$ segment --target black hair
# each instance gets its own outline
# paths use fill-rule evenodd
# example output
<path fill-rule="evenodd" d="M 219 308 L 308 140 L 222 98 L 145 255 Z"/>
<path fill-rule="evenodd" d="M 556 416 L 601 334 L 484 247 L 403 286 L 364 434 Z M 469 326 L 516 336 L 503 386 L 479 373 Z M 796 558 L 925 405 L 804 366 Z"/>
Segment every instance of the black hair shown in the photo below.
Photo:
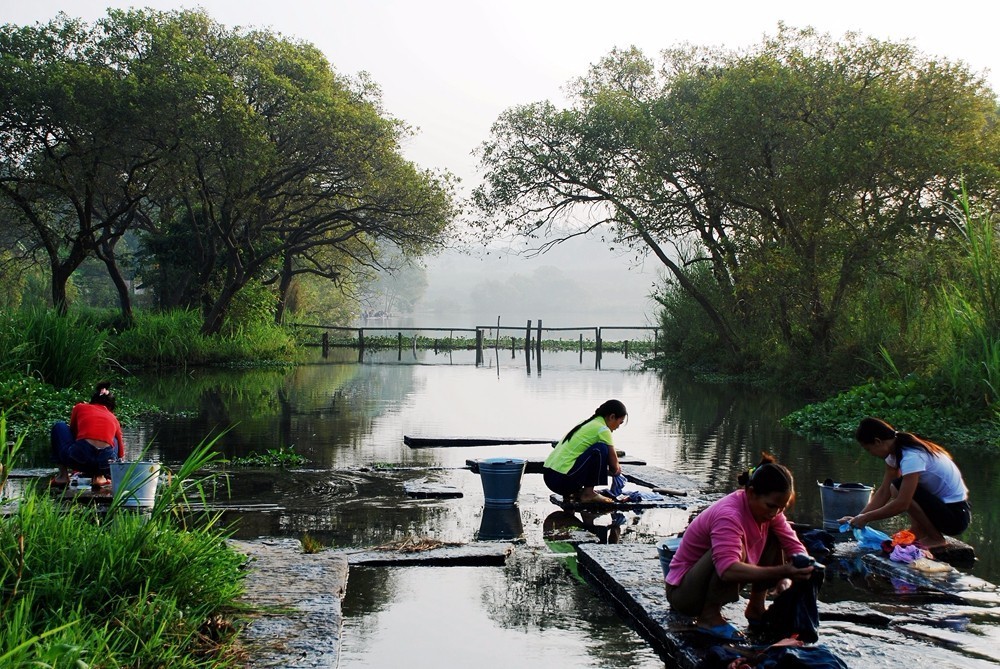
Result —
<path fill-rule="evenodd" d="M 756 495 L 767 495 L 773 493 L 790 493 L 789 507 L 794 500 L 794 481 L 791 471 L 783 465 L 777 463 L 775 457 L 763 451 L 760 463 L 756 467 L 752 467 L 738 476 L 738 482 L 746 489 L 752 489 Z"/>
<path fill-rule="evenodd" d="M 861 420 L 855 434 L 856 440 L 861 444 L 872 444 L 877 439 L 885 441 L 894 440 L 893 451 L 897 468 L 901 462 L 904 448 L 920 448 L 932 455 L 943 455 L 951 458 L 951 454 L 943 447 L 931 441 L 912 433 L 897 430 L 891 425 L 885 421 L 874 417 L 867 417 Z"/>
<path fill-rule="evenodd" d="M 97 384 L 91 398 L 90 403 L 105 406 L 113 413 L 116 407 L 116 400 L 114 394 L 110 391 L 111 383 L 107 381 L 102 381 Z"/>
<path fill-rule="evenodd" d="M 578 429 L 595 417 L 600 416 L 606 419 L 613 415 L 622 418 L 626 417 L 627 413 L 625 405 L 621 401 L 614 399 L 606 401 L 597 408 L 592 415 L 572 428 L 561 441 L 567 442 L 575 433 Z"/>

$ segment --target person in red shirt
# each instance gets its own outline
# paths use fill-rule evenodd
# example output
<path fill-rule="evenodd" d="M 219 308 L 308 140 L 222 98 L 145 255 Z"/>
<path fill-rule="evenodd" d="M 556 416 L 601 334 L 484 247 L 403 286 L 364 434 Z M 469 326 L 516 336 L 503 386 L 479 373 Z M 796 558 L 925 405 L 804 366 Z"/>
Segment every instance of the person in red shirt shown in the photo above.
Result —
<path fill-rule="evenodd" d="M 110 485 L 110 463 L 116 459 L 124 458 L 125 446 L 120 424 L 114 413 L 116 401 L 108 382 L 102 382 L 97 385 L 89 403 L 78 403 L 73 407 L 69 424 L 59 420 L 53 425 L 51 436 L 52 455 L 59 467 L 59 473 L 50 481 L 52 486 L 65 486 L 68 482 L 70 469 L 92 476 L 92 486 L 97 487 Z"/>

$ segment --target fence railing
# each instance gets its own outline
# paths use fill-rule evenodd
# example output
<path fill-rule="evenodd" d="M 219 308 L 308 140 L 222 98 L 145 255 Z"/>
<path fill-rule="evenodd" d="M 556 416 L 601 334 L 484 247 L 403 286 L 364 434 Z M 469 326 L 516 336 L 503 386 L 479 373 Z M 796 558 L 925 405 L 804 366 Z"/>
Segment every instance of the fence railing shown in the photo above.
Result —
<path fill-rule="evenodd" d="M 474 338 L 477 364 L 482 363 L 484 347 L 490 347 L 485 338 L 485 332 L 497 332 L 492 346 L 499 349 L 499 338 L 502 331 L 524 332 L 523 347 L 529 358 L 533 348 L 538 359 L 542 353 L 543 333 L 564 332 L 579 332 L 579 350 L 582 356 L 585 342 L 583 332 L 593 332 L 596 355 L 599 362 L 603 351 L 606 331 L 653 331 L 652 352 L 656 354 L 659 326 L 624 325 L 556 327 L 544 327 L 540 318 L 533 329 L 532 320 L 528 320 L 525 326 L 492 325 L 477 325 L 473 327 L 406 327 L 374 326 L 357 327 L 291 323 L 293 327 L 323 329 L 320 345 L 326 357 L 331 346 L 330 332 L 351 332 L 357 334 L 351 343 L 337 345 L 355 346 L 359 351 L 359 361 L 363 356 L 366 345 L 366 333 L 379 333 L 396 332 L 397 346 L 401 351 L 404 346 L 403 331 L 412 334 L 412 347 L 417 348 L 417 333 L 450 333 L 445 346 L 449 346 L 454 338 L 455 333 L 471 333 Z M 512 351 L 517 347 L 517 337 L 511 335 L 510 344 Z M 629 340 L 625 339 L 623 345 L 625 356 L 629 355 Z M 438 350 L 439 339 L 434 339 L 433 349 Z"/>

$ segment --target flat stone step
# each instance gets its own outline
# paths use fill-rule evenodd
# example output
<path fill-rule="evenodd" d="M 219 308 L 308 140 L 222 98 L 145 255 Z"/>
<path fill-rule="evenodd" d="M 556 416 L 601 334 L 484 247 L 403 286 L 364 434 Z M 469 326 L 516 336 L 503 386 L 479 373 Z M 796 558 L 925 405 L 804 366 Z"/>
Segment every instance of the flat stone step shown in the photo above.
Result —
<path fill-rule="evenodd" d="M 955 567 L 962 568 L 971 568 L 976 562 L 976 556 L 975 549 L 971 546 L 953 537 L 946 537 L 947 545 L 932 549 L 931 552 L 936 559 L 950 564 Z"/>
<path fill-rule="evenodd" d="M 699 500 L 692 498 L 666 498 L 660 500 L 622 501 L 592 502 L 566 501 L 563 496 L 556 494 L 550 494 L 550 501 L 564 509 L 572 511 L 580 510 L 593 511 L 606 510 L 604 511 L 639 509 L 662 508 L 680 508 L 687 509 L 698 504 Z"/>
<path fill-rule="evenodd" d="M 892 561 L 887 556 L 877 553 L 867 553 L 862 558 L 865 564 L 874 572 L 888 578 L 907 583 L 917 588 L 933 591 L 969 603 L 984 605 L 1000 606 L 1000 586 L 962 572 L 943 562 L 934 562 L 942 571 L 924 571 L 909 564 Z"/>
<path fill-rule="evenodd" d="M 416 480 L 406 481 L 403 486 L 405 494 L 414 498 L 459 498 L 463 497 L 463 492 L 457 487 L 439 483 L 431 482 L 425 479 L 414 479 Z"/>
<path fill-rule="evenodd" d="M 667 491 L 675 495 L 686 495 L 697 494 L 702 487 L 700 483 L 694 479 L 657 466 L 627 464 L 623 463 L 622 467 L 623 473 L 629 482 L 648 487 L 657 491 Z"/>
<path fill-rule="evenodd" d="M 927 644 L 933 644 L 935 666 L 953 669 L 985 668 L 1000 660 L 1000 652 L 991 640 L 993 625 L 971 625 L 968 631 L 956 632 L 948 623 L 948 618 L 956 614 L 954 606 L 936 615 L 921 601 L 911 604 L 901 600 L 885 610 L 856 602 L 818 603 L 821 621 L 819 643 L 841 658 L 853 669 L 870 669 L 892 666 L 925 666 L 927 659 Z M 696 669 L 713 641 L 693 629 L 693 619 L 673 613 L 665 597 L 663 575 L 655 546 L 650 544 L 607 544 L 581 543 L 576 548 L 579 567 L 586 580 L 605 596 L 637 631 L 668 661 L 666 665 L 683 669 Z M 725 606 L 722 613 L 738 627 L 746 627 L 743 611 L 746 600 Z M 976 618 L 993 622 L 1000 612 L 986 602 L 976 602 L 985 605 L 969 606 Z M 978 579 L 985 595 L 990 595 L 982 580 Z M 914 642 L 914 635 L 919 635 L 924 642 Z"/>
<path fill-rule="evenodd" d="M 243 601 L 261 610 L 241 632 L 241 640 L 248 653 L 248 667 L 254 669 L 275 668 L 338 667 L 342 632 L 342 600 L 346 591 L 349 567 L 346 558 L 330 550 L 309 554 L 303 552 L 300 541 L 285 540 L 242 541 L 230 540 L 229 545 L 249 558 Z"/>
<path fill-rule="evenodd" d="M 414 551 L 362 549 L 334 549 L 333 552 L 345 558 L 350 565 L 387 566 L 499 566 L 504 564 L 514 548 L 510 543 L 492 542 L 473 542 L 460 545 L 445 545 L 440 547 Z"/>
<path fill-rule="evenodd" d="M 597 587 L 631 623 L 634 628 L 651 643 L 658 653 L 673 661 L 669 665 L 684 669 L 695 669 L 703 658 L 706 647 L 702 644 L 689 644 L 685 638 L 695 636 L 690 619 L 674 614 L 666 603 L 662 572 L 655 547 L 647 544 L 602 544 L 584 543 L 577 546 L 578 565 L 587 580 Z"/>

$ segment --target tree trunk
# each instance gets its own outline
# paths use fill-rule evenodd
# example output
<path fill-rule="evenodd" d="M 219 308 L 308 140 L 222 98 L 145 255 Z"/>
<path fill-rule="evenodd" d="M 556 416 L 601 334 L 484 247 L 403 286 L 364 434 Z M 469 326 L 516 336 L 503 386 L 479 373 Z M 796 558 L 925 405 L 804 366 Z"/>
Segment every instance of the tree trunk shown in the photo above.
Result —
<path fill-rule="evenodd" d="M 68 311 L 67 286 L 68 281 L 74 269 L 68 269 L 65 265 L 58 263 L 53 263 L 51 275 L 51 288 L 52 304 L 54 309 L 60 315 L 66 315 Z"/>
<path fill-rule="evenodd" d="M 98 255 L 103 261 L 116 288 L 119 298 L 122 321 L 125 327 L 131 327 L 134 322 L 134 316 L 129 288 L 117 264 L 114 249 L 114 242 L 104 242 L 101 246 Z"/>
<path fill-rule="evenodd" d="M 284 258 L 278 288 L 277 303 L 275 313 L 275 322 L 278 326 L 282 324 L 287 302 L 289 290 L 293 281 L 292 262 L 290 254 L 286 254 Z"/>
<path fill-rule="evenodd" d="M 222 290 L 219 295 L 212 303 L 206 312 L 201 330 L 201 334 L 208 336 L 214 335 L 220 332 L 233 298 L 241 286 L 229 283 Z"/>

